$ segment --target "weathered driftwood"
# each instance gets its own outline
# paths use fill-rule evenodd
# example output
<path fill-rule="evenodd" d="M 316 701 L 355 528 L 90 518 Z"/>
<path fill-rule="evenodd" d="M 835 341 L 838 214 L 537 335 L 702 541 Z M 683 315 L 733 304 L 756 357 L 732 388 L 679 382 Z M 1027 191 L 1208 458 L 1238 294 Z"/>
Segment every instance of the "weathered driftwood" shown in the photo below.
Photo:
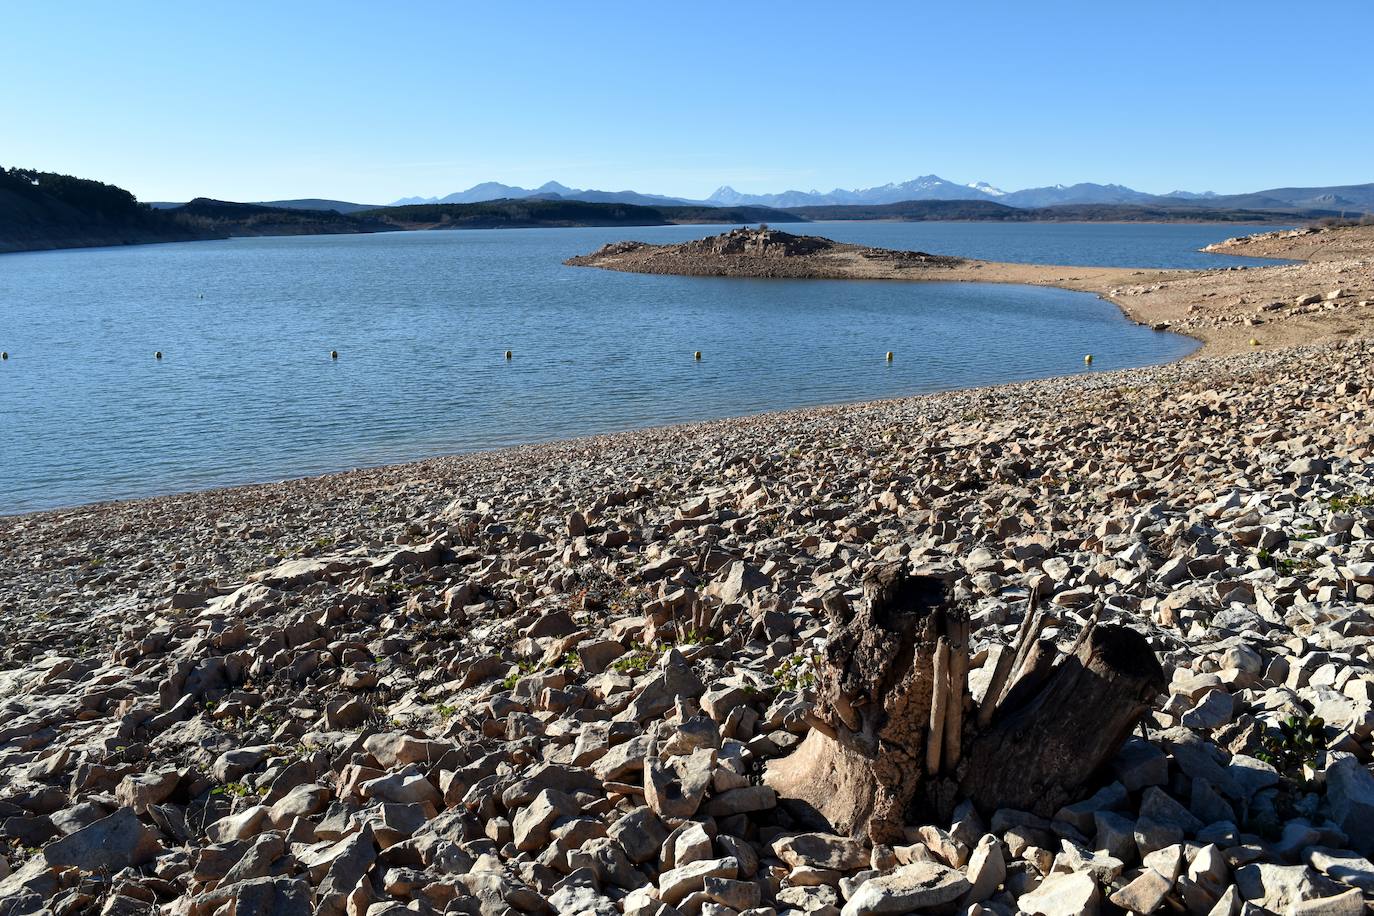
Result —
<path fill-rule="evenodd" d="M 942 579 L 908 575 L 902 563 L 875 568 L 864 580 L 864 600 L 857 609 L 839 597 L 825 602 L 832 630 L 818 668 L 812 731 L 793 754 L 769 765 L 766 779 L 796 816 L 827 822 L 832 828 L 882 842 L 899 842 L 917 808 L 947 812 L 957 797 L 971 798 L 980 808 L 1014 807 L 1047 815 L 1076 798 L 1102 764 L 1114 754 L 1165 682 L 1158 664 L 1143 637 L 1127 628 L 1098 626 L 1096 613 L 1066 656 L 1042 638 L 1048 617 L 1033 596 L 1015 643 L 998 657 L 982 704 L 973 716 L 967 684 L 971 633 L 966 610 L 951 604 Z"/>

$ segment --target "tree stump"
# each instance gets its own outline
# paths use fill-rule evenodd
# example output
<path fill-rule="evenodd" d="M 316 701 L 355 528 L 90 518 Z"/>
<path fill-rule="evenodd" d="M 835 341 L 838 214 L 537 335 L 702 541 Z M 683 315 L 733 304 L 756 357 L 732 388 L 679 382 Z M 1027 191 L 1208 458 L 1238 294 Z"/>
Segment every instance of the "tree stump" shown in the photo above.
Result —
<path fill-rule="evenodd" d="M 1137 632 L 1126 627 L 1103 625 L 1094 627 L 1074 653 L 1060 659 L 1034 691 L 1006 698 L 1008 702 L 998 709 L 987 730 L 969 740 L 966 768 L 961 772 L 960 793 L 982 809 L 1015 808 L 1050 817 L 1063 805 L 1078 801 L 1094 773 L 1117 753 L 1155 696 L 1166 686 L 1162 671 L 1146 640 Z"/>
<path fill-rule="evenodd" d="M 967 615 L 949 605 L 945 583 L 938 578 L 906 576 L 902 563 L 875 568 L 864 580 L 864 603 L 854 610 L 838 595 L 826 601 L 832 632 L 817 671 L 817 699 L 812 730 L 795 752 L 768 767 L 766 780 L 796 812 L 817 814 L 839 831 L 867 835 L 876 842 L 901 842 L 907 810 L 928 769 L 943 764 L 943 732 L 951 718 L 948 709 L 953 694 L 962 714 L 964 687 L 953 693 L 947 674 L 959 666 L 949 664 L 951 654 L 966 656 Z"/>
<path fill-rule="evenodd" d="M 825 601 L 832 631 L 817 667 L 816 703 L 811 715 L 812 731 L 792 754 L 769 765 L 765 778 L 789 810 L 803 820 L 824 821 L 832 830 L 885 843 L 904 842 L 904 829 L 919 808 L 948 814 L 957 796 L 969 798 L 986 811 L 1009 806 L 1050 816 L 1062 804 L 1076 800 L 1097 769 L 1114 755 L 1164 683 L 1163 673 L 1143 637 L 1125 627 L 1097 626 L 1095 615 L 1066 656 L 1039 638 L 1046 622 L 1033 597 L 1015 644 L 1001 654 L 982 705 L 973 716 L 967 688 L 970 634 L 967 610 L 951 603 L 943 579 L 908 575 L 902 562 L 875 567 L 863 580 L 864 602 L 855 610 L 838 594 Z"/>

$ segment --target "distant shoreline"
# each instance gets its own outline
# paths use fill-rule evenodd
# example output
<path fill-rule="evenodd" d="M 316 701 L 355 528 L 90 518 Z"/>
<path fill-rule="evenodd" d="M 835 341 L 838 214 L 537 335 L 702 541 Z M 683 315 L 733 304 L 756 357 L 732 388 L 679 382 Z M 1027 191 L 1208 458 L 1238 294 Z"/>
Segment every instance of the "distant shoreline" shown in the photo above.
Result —
<path fill-rule="evenodd" d="M 1180 212 L 1175 216 L 1166 210 L 1107 205 L 1016 210 L 1002 206 L 994 210 L 964 206 L 960 201 L 929 201 L 879 208 L 857 207 L 800 208 L 794 212 L 757 207 L 665 207 L 537 200 L 503 200 L 477 204 L 414 205 L 344 213 L 331 210 L 300 210 L 199 199 L 179 208 L 150 211 L 149 225 L 133 227 L 67 220 L 36 226 L 8 226 L 0 217 L 0 254 L 253 237 L 307 236 L 441 230 L 545 228 L 636 228 L 675 225 L 728 226 L 769 224 L 798 225 L 830 222 L 1056 224 L 1162 224 L 1280 226 L 1303 222 L 1312 215 L 1254 211 Z"/>
<path fill-rule="evenodd" d="M 125 236 L 113 238 L 75 238 L 55 241 L 47 240 L 42 244 L 29 247 L 16 247 L 0 239 L 0 255 L 95 249 L 112 249 L 152 245 L 254 238 L 325 237 L 336 235 L 369 235 L 407 232 L 488 230 L 607 228 L 650 228 L 678 225 L 697 225 L 705 227 L 751 225 L 732 221 L 711 222 L 683 221 L 679 222 L 634 223 L 521 224 L 406 227 L 338 232 L 260 232 L 220 235 L 187 234 L 183 237 L 130 238 Z M 1239 228 L 1286 226 L 1298 221 L 1281 219 L 1247 222 L 1192 219 L 1164 220 L 1078 220 L 1074 219 L 1002 220 L 959 218 L 918 220 L 886 218 L 882 219 L 830 219 L 785 224 L 790 226 L 835 223 L 872 223 L 893 224 L 916 223 L 1002 224 L 1017 225 L 1041 224 L 1054 225 L 1225 225 Z"/>

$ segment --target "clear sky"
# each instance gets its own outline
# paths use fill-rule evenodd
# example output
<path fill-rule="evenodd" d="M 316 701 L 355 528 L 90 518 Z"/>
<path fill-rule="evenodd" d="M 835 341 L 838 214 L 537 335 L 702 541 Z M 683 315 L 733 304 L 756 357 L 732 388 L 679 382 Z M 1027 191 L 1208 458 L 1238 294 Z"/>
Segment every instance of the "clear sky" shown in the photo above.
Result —
<path fill-rule="evenodd" d="M 553 178 L 571 186 L 704 197 L 722 183 L 747 192 L 870 186 L 931 173 L 959 182 L 985 180 L 1008 189 L 1080 181 L 1117 182 L 1154 192 L 1183 189 L 1237 192 L 1284 186 L 1374 182 L 1374 70 L 1366 47 L 1374 29 L 1374 0 L 1002 2 L 572 2 L 348 2 L 344 0 L 178 0 L 174 2 L 5 0 L 0 33 L 0 162 L 110 180 L 146 200 L 334 198 L 381 204 L 408 195 L 437 196 L 489 179 L 532 187 Z"/>

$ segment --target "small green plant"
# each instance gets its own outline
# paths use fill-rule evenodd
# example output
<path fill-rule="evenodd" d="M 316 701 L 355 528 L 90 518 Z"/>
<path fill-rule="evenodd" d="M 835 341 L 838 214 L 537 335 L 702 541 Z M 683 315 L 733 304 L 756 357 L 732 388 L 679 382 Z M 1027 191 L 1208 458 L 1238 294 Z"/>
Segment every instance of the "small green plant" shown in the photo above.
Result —
<path fill-rule="evenodd" d="M 575 651 L 569 650 L 565 654 L 560 661 L 560 666 L 576 671 L 582 670 L 582 661 Z"/>
<path fill-rule="evenodd" d="M 1352 494 L 1345 497 L 1331 497 L 1327 503 L 1332 511 L 1340 512 L 1349 511 L 1353 509 L 1368 508 L 1374 507 L 1374 495 L 1368 494 Z"/>
<path fill-rule="evenodd" d="M 512 690 L 521 679 L 535 670 L 535 663 L 531 661 L 522 661 L 517 664 L 517 669 L 509 674 L 502 682 L 505 689 Z"/>
<path fill-rule="evenodd" d="M 240 782 L 230 782 L 211 790 L 211 795 L 231 795 L 242 798 L 254 794 L 253 790 L 245 784 Z"/>
<path fill-rule="evenodd" d="M 1268 763 L 1286 777 L 1305 783 L 1309 778 L 1308 773 L 1314 770 L 1317 755 L 1325 749 L 1324 721 L 1321 717 L 1293 715 L 1280 722 L 1277 730 L 1270 729 L 1261 738 L 1261 748 L 1254 756 Z"/>
<path fill-rule="evenodd" d="M 674 646 L 691 646 L 710 645 L 716 642 L 716 637 L 709 633 L 694 628 L 678 629 L 674 642 Z M 661 652 L 665 647 L 660 644 L 657 648 Z"/>
<path fill-rule="evenodd" d="M 1317 565 L 1314 560 L 1276 555 L 1267 549 L 1261 548 L 1256 555 L 1262 565 L 1273 569 L 1286 576 L 1292 576 L 1300 573 L 1311 572 Z"/>
<path fill-rule="evenodd" d="M 623 674 L 638 674 L 647 671 L 656 656 L 648 649 L 639 649 L 623 655 L 610 664 L 610 670 Z"/>
<path fill-rule="evenodd" d="M 810 657 L 797 653 L 783 660 L 773 671 L 773 677 L 777 679 L 782 690 L 788 692 L 809 690 L 815 686 L 816 680 L 815 668 L 819 660 L 815 655 Z"/>
<path fill-rule="evenodd" d="M 453 717 L 457 712 L 457 707 L 447 704 L 441 703 L 436 705 L 435 710 L 442 720 L 447 720 Z"/>

